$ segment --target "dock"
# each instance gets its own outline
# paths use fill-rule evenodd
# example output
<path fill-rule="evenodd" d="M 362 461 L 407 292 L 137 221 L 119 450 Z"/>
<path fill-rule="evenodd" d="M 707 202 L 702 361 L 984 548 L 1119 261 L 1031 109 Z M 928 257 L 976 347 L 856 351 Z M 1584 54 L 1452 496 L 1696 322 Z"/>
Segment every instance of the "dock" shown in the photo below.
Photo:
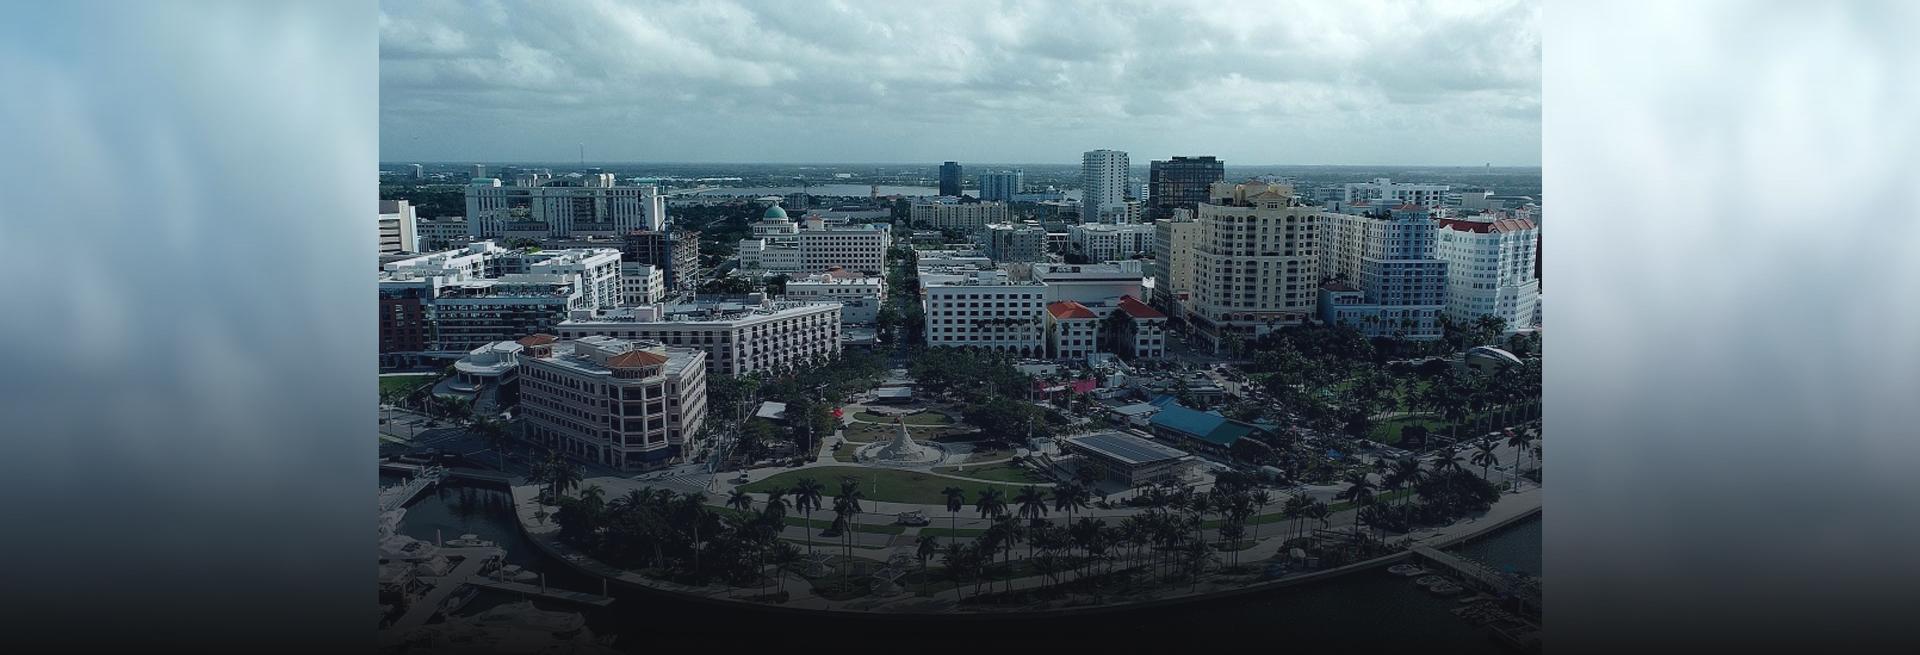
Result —
<path fill-rule="evenodd" d="M 504 557 L 504 551 L 493 547 L 477 548 L 443 548 L 438 551 L 442 555 L 461 558 L 460 563 L 445 576 L 421 577 L 432 586 L 425 594 L 414 600 L 407 610 L 392 626 L 397 629 L 411 628 L 426 624 L 434 615 L 439 614 L 442 606 L 450 596 L 466 583 L 478 577 L 480 570 L 488 560 Z"/>
<path fill-rule="evenodd" d="M 1510 577 L 1494 571 L 1482 564 L 1446 553 L 1428 546 L 1421 545 L 1410 548 L 1411 552 L 1430 564 L 1447 569 L 1464 579 L 1467 583 L 1479 589 L 1499 596 L 1516 600 L 1525 612 L 1538 617 L 1541 610 L 1541 598 L 1538 589 L 1515 583 Z"/>
<path fill-rule="evenodd" d="M 557 589 L 551 587 L 543 588 L 538 585 L 517 582 L 494 580 L 483 577 L 477 577 L 466 582 L 478 587 L 503 591 L 542 598 L 600 607 L 606 606 L 614 602 L 612 597 L 580 592 Z"/>
<path fill-rule="evenodd" d="M 382 469 L 386 470 L 388 466 L 405 467 L 404 472 L 415 473 L 413 477 L 408 478 L 403 484 L 382 488 L 379 498 L 379 506 L 381 513 L 404 507 L 422 492 L 440 482 L 446 475 L 446 469 L 439 467 L 423 467 L 382 463 Z"/>

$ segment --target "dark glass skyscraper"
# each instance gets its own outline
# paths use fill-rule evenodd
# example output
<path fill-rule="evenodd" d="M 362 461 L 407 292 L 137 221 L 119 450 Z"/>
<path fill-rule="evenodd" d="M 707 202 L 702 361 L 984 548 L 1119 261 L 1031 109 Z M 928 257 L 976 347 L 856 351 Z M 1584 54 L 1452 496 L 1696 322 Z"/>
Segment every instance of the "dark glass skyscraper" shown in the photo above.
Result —
<path fill-rule="evenodd" d="M 939 195 L 946 196 L 960 196 L 962 187 L 962 166 L 953 161 L 947 161 L 942 164 L 939 170 Z"/>
<path fill-rule="evenodd" d="M 1193 208 L 1197 203 L 1206 202 L 1210 184 L 1224 180 L 1224 163 L 1212 156 L 1187 157 L 1176 156 L 1168 161 L 1150 161 L 1148 205 L 1153 218 L 1165 218 L 1170 216 L 1174 208 Z"/>

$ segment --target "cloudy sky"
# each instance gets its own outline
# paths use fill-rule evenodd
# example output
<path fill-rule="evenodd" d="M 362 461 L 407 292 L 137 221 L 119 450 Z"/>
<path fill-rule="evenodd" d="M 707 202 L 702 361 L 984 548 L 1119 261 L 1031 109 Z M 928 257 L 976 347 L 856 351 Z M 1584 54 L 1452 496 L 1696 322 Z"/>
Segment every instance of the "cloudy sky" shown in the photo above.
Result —
<path fill-rule="evenodd" d="M 381 156 L 386 161 L 570 161 L 583 143 L 592 161 L 699 162 L 903 162 L 1071 163 L 1095 147 L 1127 150 L 1137 163 L 1178 154 L 1213 154 L 1235 164 L 1539 165 L 1540 157 L 1541 42 L 1539 1 L 1507 0 L 1456 2 L 1067 2 L 667 1 L 453 2 L 385 0 L 380 16 Z"/>

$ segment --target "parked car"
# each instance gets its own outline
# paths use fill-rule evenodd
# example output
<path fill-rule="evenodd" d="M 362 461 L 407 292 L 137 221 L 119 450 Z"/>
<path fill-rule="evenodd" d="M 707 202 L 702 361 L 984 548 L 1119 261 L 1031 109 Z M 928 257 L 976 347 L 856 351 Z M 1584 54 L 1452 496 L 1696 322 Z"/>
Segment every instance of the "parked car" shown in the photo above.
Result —
<path fill-rule="evenodd" d="M 896 522 L 901 525 L 906 526 L 924 526 L 928 525 L 930 521 L 922 511 L 915 510 L 898 514 Z"/>

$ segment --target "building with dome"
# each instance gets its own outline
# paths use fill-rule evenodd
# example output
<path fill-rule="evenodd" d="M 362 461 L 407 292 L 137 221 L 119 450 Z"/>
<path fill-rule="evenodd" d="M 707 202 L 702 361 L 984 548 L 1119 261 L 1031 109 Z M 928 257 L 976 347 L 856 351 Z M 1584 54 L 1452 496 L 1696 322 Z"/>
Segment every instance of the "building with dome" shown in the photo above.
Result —
<path fill-rule="evenodd" d="M 706 413 L 706 354 L 701 349 L 671 348 L 659 342 L 595 336 L 564 340 L 549 334 L 537 334 L 518 339 L 520 414 L 525 420 L 526 438 L 537 446 L 550 448 L 576 459 L 626 470 L 642 470 L 670 464 L 692 452 Z"/>
<path fill-rule="evenodd" d="M 763 214 L 761 220 L 751 225 L 752 235 L 738 243 L 741 269 L 764 275 L 802 275 L 820 273 L 836 268 L 874 275 L 884 274 L 885 256 L 891 244 L 890 224 L 883 223 L 832 225 L 816 215 L 799 222 L 793 221 L 776 199 Z"/>

